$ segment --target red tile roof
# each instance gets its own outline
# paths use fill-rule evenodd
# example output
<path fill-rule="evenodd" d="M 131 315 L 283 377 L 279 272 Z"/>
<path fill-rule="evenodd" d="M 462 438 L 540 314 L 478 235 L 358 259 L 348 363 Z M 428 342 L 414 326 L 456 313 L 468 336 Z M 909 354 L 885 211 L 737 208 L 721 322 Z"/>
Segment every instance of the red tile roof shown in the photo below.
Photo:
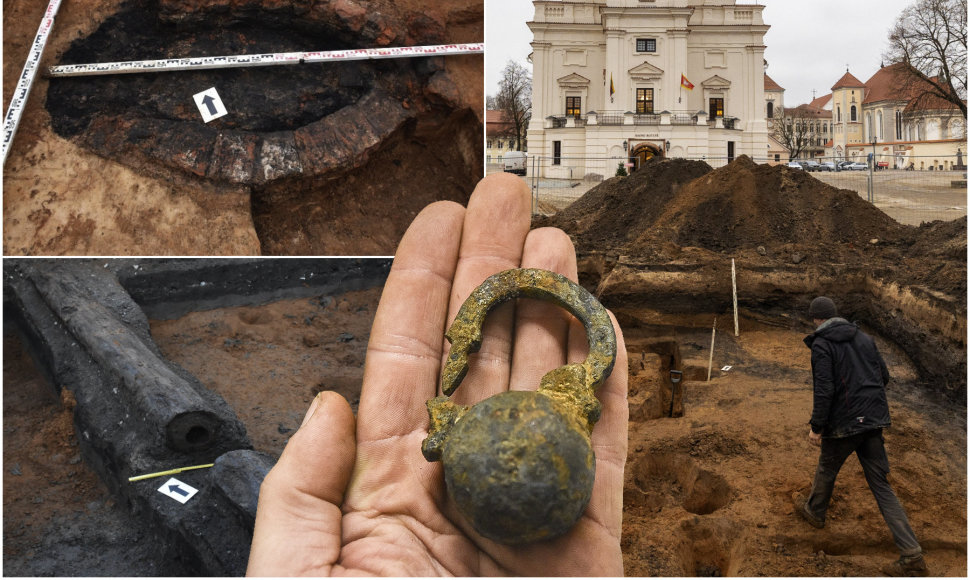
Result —
<path fill-rule="evenodd" d="M 503 123 L 507 122 L 506 115 L 505 111 L 501 110 L 486 110 L 486 123 Z"/>
<path fill-rule="evenodd" d="M 832 94 L 829 94 L 819 97 L 818 97 L 809 103 L 808 106 L 814 108 L 818 109 L 822 109 L 830 102 L 832 98 Z"/>
<path fill-rule="evenodd" d="M 850 87 L 853 88 L 860 88 L 866 86 L 850 73 L 847 71 L 836 83 L 831 89 L 832 91 L 842 88 Z"/>
<path fill-rule="evenodd" d="M 783 91 L 785 90 L 766 74 L 764 76 L 764 91 Z"/>
<path fill-rule="evenodd" d="M 900 62 L 892 65 L 882 67 L 864 84 L 867 90 L 863 104 L 867 104 L 881 101 L 894 100 L 908 100 L 908 95 L 900 89 L 902 82 L 898 76 L 905 71 L 908 66 Z"/>

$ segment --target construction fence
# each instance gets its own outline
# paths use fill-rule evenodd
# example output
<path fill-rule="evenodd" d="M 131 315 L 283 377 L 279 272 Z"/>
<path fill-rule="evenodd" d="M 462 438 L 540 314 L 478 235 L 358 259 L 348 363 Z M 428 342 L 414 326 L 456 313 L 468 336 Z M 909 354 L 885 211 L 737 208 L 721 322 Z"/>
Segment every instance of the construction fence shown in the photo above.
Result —
<path fill-rule="evenodd" d="M 964 167 L 952 160 L 944 166 L 935 159 L 912 158 L 915 168 L 897 169 L 865 166 L 832 171 L 810 171 L 813 177 L 838 188 L 854 191 L 901 223 L 912 225 L 938 220 L 947 221 L 967 215 L 967 173 Z M 621 173 L 636 171 L 637 159 L 597 157 L 563 157 L 553 158 L 528 156 L 525 179 L 533 193 L 533 213 L 548 215 L 563 209 L 598 184 Z M 729 163 L 729 158 L 705 157 L 700 159 L 716 169 Z M 487 164 L 487 172 L 501 172 L 504 166 L 497 164 Z M 755 162 L 787 166 L 787 162 L 762 159 Z"/>

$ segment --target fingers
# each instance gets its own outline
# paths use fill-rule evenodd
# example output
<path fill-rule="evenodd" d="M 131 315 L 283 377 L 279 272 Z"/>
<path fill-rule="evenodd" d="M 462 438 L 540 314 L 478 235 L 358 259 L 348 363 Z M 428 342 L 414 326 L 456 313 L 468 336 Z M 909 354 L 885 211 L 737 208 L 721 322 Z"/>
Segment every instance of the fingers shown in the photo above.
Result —
<path fill-rule="evenodd" d="M 531 193 L 522 179 L 508 174 L 493 174 L 482 180 L 472 194 L 465 215 L 459 258 L 451 291 L 448 322 L 453 321 L 461 305 L 471 292 L 488 276 L 506 269 L 520 267 L 523 247 L 531 223 Z M 480 351 L 471 357 L 468 374 L 452 399 L 459 404 L 470 404 L 508 388 L 510 366 L 513 307 L 504 304 L 488 316 L 485 326 L 485 336 Z M 447 353 L 441 352 L 442 360 Z"/>
<path fill-rule="evenodd" d="M 465 211 L 460 205 L 448 202 L 439 202 L 426 207 L 415 219 L 404 235 L 399 246 L 376 313 L 368 345 L 359 414 L 367 420 L 360 422 L 358 437 L 363 441 L 402 435 L 426 426 L 428 421 L 425 400 L 435 397 L 452 281 L 456 267 Z"/>
<path fill-rule="evenodd" d="M 278 462 L 265 478 L 261 486 L 252 546 L 247 574 L 257 576 L 325 575 L 336 562 L 341 550 L 341 505 L 353 468 L 356 449 L 354 416 L 347 402 L 340 395 L 330 391 L 324 391 L 318 394 L 303 425 L 289 441 Z"/>
<path fill-rule="evenodd" d="M 577 328 L 585 346 L 585 333 L 580 322 L 562 308 L 554 304 L 533 300 L 520 300 L 516 312 L 515 333 L 510 380 L 510 390 L 535 390 L 544 374 L 569 362 L 579 362 L 585 358 L 585 349 L 579 352 L 578 358 L 567 362 L 567 346 L 571 326 Z M 560 230 L 553 228 L 543 228 L 529 232 L 524 244 L 521 266 L 525 268 L 538 268 L 559 273 L 573 281 L 577 282 L 577 268 L 574 247 L 568 236 Z"/>
<path fill-rule="evenodd" d="M 597 462 L 593 494 L 587 511 L 588 515 L 608 529 L 618 538 L 621 532 L 623 491 L 623 470 L 627 455 L 628 429 L 628 368 L 627 353 L 621 330 L 614 316 L 610 313 L 617 339 L 617 358 L 611 375 L 599 389 L 597 396 L 602 404 L 602 413 L 592 432 L 592 442 Z"/>

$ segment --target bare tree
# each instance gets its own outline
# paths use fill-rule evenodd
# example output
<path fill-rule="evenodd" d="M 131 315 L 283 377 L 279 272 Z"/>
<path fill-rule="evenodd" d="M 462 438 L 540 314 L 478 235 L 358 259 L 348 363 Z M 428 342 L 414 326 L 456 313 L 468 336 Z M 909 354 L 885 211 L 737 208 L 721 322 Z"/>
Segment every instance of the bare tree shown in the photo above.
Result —
<path fill-rule="evenodd" d="M 798 159 L 801 154 L 810 144 L 815 136 L 810 120 L 797 116 L 798 108 L 794 109 L 783 109 L 775 114 L 770 131 L 772 136 L 788 150 L 790 160 Z"/>
<path fill-rule="evenodd" d="M 960 109 L 966 120 L 967 116 L 967 0 L 918 0 L 902 12 L 889 34 L 889 48 L 883 57 L 890 61 L 909 64 L 899 68 L 898 83 L 918 103 L 940 99 Z"/>
<path fill-rule="evenodd" d="M 531 113 L 531 76 L 528 70 L 522 65 L 510 59 L 503 70 L 502 77 L 499 83 L 499 89 L 494 102 L 496 109 L 504 111 L 506 120 L 511 123 L 516 145 L 515 150 L 521 150 Z"/>

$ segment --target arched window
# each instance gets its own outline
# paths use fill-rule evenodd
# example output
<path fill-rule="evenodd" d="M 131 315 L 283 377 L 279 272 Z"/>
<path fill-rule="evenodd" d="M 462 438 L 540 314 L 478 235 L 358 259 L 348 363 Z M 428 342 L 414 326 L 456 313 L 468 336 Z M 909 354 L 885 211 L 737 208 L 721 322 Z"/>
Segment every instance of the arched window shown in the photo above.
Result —
<path fill-rule="evenodd" d="M 768 101 L 767 106 L 767 118 L 773 118 L 773 102 Z"/>
<path fill-rule="evenodd" d="M 841 110 L 838 106 L 836 111 L 837 113 L 837 122 L 841 122 Z"/>
<path fill-rule="evenodd" d="M 850 108 L 850 122 L 856 122 L 857 120 L 857 107 L 853 104 Z"/>
<path fill-rule="evenodd" d="M 876 118 L 876 128 L 875 133 L 877 141 L 883 141 L 883 117 L 881 109 L 880 111 L 877 111 Z"/>
<path fill-rule="evenodd" d="M 868 137 L 867 141 L 871 141 L 874 134 L 872 123 L 872 117 L 871 113 L 867 113 L 865 117 L 865 132 L 867 137 Z"/>

